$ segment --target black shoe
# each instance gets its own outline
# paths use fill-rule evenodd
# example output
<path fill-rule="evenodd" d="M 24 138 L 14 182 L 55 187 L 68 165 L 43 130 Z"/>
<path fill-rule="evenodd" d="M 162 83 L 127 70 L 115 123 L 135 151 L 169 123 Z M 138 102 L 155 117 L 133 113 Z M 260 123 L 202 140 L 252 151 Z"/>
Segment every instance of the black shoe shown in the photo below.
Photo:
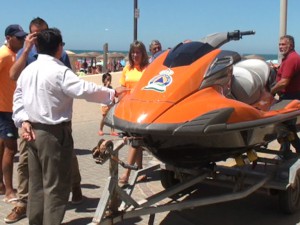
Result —
<path fill-rule="evenodd" d="M 77 205 L 77 204 L 81 204 L 83 201 L 83 197 L 82 193 L 81 188 L 80 186 L 76 187 L 73 187 L 72 190 L 72 201 L 71 199 L 72 204 Z"/>

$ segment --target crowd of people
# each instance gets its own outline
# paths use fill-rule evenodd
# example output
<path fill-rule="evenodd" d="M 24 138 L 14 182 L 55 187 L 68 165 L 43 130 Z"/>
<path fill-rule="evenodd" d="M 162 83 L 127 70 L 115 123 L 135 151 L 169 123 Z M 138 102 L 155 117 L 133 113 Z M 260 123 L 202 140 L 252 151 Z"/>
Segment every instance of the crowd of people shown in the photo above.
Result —
<path fill-rule="evenodd" d="M 100 136 L 104 135 L 104 119 L 108 111 L 115 102 L 115 98 L 133 90 L 150 63 L 163 52 L 161 44 L 158 40 L 154 40 L 149 44 L 150 58 L 143 42 L 137 40 L 130 44 L 128 56 L 128 63 L 122 70 L 120 81 L 120 87 L 114 89 L 111 85 L 111 74 L 107 72 L 102 75 L 103 86 L 82 80 L 72 70 L 68 56 L 63 48 L 64 44 L 61 32 L 55 28 L 49 28 L 47 22 L 38 17 L 33 19 L 29 25 L 29 35 L 24 31 L 22 27 L 16 24 L 9 25 L 5 30 L 6 43 L 0 48 L 0 80 L 2 84 L 0 91 L 0 193 L 6 203 L 15 203 L 11 213 L 3 220 L 7 223 L 13 223 L 27 216 L 30 224 L 61 224 L 64 216 L 70 193 L 72 194 L 72 204 L 80 204 L 83 199 L 80 183 L 81 179 L 77 158 L 74 152 L 74 146 L 71 129 L 73 98 L 80 98 L 101 104 L 102 116 L 98 133 Z M 280 100 L 289 99 L 300 99 L 300 57 L 295 50 L 295 42 L 293 37 L 288 34 L 280 38 L 279 49 L 283 56 L 282 62 L 277 72 L 277 81 L 271 90 L 272 95 L 278 94 Z M 140 170 L 143 166 L 143 150 L 141 146 L 130 146 L 128 154 L 128 164 L 132 165 L 136 164 Z M 17 152 L 19 152 L 19 159 L 17 172 L 18 178 L 18 187 L 16 193 L 13 186 L 13 160 Z M 300 152 L 300 143 L 294 121 L 290 121 L 288 125 L 294 133 L 295 139 L 291 141 L 297 152 Z M 127 169 L 119 179 L 119 183 L 126 184 L 130 176 L 131 169 Z M 146 181 L 147 175 L 139 176 L 138 181 Z M 112 127 L 110 135 L 118 135 Z M 16 142 L 20 135 L 19 147 Z M 88 68 L 87 61 L 83 67 Z"/>
<path fill-rule="evenodd" d="M 0 122 L 1 144 L 0 153 L 1 170 L 0 191 L 7 203 L 14 203 L 14 207 L 9 215 L 3 220 L 7 223 L 13 223 L 27 216 L 30 224 L 60 224 L 63 218 L 70 193 L 72 193 L 72 204 L 80 204 L 83 199 L 80 183 L 81 179 L 77 158 L 74 152 L 71 132 L 72 102 L 74 97 L 81 98 L 91 101 L 109 105 L 113 103 L 117 91 L 103 86 L 97 86 L 93 83 L 83 82 L 71 69 L 68 57 L 63 48 L 64 43 L 60 31 L 53 28 L 49 29 L 48 24 L 42 19 L 38 17 L 31 21 L 29 26 L 30 34 L 25 33 L 19 25 L 9 25 L 5 31 L 6 43 L 1 47 L 0 56 L 0 77 L 5 84 L 5 89 L 1 89 L 1 101 Z M 18 149 L 19 150 L 18 177 L 18 188 L 16 194 L 12 185 L 13 169 L 13 159 Z M 18 127 L 20 135 L 19 149 L 17 147 Z M 57 77 L 57 73 L 64 77 Z"/>
<path fill-rule="evenodd" d="M 104 72 L 103 62 L 94 62 L 94 60 L 89 60 L 88 62 L 87 58 L 79 59 L 76 60 L 75 65 L 75 69 L 78 75 L 82 75 L 82 76 L 86 75 L 99 74 L 109 72 L 114 72 L 123 71 L 124 68 L 126 63 L 125 57 L 123 57 L 117 56 L 119 57 L 114 57 L 108 58 L 106 68 Z M 150 42 L 149 48 L 150 56 L 148 56 L 149 60 L 149 64 L 150 63 L 163 52 L 161 48 L 161 44 L 158 40 L 154 40 Z"/>

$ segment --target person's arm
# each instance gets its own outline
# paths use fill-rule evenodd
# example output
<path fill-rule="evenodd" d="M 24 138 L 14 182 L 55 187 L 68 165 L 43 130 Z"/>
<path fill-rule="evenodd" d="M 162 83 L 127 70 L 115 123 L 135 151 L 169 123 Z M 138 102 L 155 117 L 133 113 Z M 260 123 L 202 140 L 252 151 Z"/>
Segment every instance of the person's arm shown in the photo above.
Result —
<path fill-rule="evenodd" d="M 61 87 L 65 94 L 73 98 L 85 99 L 86 101 L 105 104 L 106 105 L 110 105 L 114 102 L 115 94 L 117 94 L 117 92 L 113 89 L 108 88 L 103 86 L 100 86 L 92 82 L 84 81 L 85 80 L 79 78 L 72 70 L 68 69 L 67 68 L 65 72 L 62 76 L 61 78 L 62 84 L 61 82 Z"/>
<path fill-rule="evenodd" d="M 17 84 L 13 97 L 13 113 L 12 118 L 17 128 L 18 127 L 22 127 L 22 123 L 29 120 L 29 117 L 24 108 L 22 93 L 22 89 L 19 82 L 21 81 L 18 81 Z"/>
<path fill-rule="evenodd" d="M 21 128 L 21 134 L 22 138 L 28 141 L 36 140 L 35 139 L 35 134 L 32 128 L 31 124 L 28 119 L 29 119 L 29 117 L 25 111 L 24 108 L 22 96 L 22 89 L 18 83 L 18 85 L 14 93 L 13 110 L 13 114 L 12 119 L 13 119 L 16 126 Z"/>
<path fill-rule="evenodd" d="M 36 33 L 31 33 L 33 34 L 30 34 L 26 37 L 25 42 L 23 49 L 23 50 L 20 56 L 13 65 L 10 70 L 9 75 L 12 80 L 17 80 L 19 77 L 21 73 L 26 66 L 27 59 L 35 40 L 36 40 Z"/>
<path fill-rule="evenodd" d="M 287 87 L 290 81 L 290 79 L 284 78 L 283 78 L 278 82 L 277 82 L 271 90 L 271 94 L 273 94 L 274 95 L 282 90 Z"/>

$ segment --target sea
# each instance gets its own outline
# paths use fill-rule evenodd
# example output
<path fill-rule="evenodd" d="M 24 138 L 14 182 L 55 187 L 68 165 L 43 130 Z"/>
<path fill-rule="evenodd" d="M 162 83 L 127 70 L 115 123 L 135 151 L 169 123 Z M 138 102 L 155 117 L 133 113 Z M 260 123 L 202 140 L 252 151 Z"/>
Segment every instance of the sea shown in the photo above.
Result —
<path fill-rule="evenodd" d="M 103 51 L 95 50 L 73 50 L 71 49 L 69 50 L 77 54 L 89 52 L 97 52 L 101 54 L 103 54 Z M 128 51 L 111 50 L 108 52 L 113 52 L 122 53 L 126 55 L 128 54 Z"/>
<path fill-rule="evenodd" d="M 256 55 L 265 59 L 266 61 L 270 60 L 275 61 L 273 60 L 278 60 L 278 54 L 260 54 L 250 53 L 248 54 L 240 54 L 243 56 L 252 55 Z"/>
<path fill-rule="evenodd" d="M 241 54 L 241 56 L 254 55 L 256 55 L 263 58 L 267 61 L 269 60 L 276 61 L 278 59 L 278 55 L 276 54 L 264 54 L 248 53 L 244 53 L 246 54 Z M 103 54 L 103 51 L 95 50 L 71 50 L 73 49 L 69 50 L 77 54 L 87 52 L 100 52 L 98 53 Z M 128 54 L 128 51 L 120 51 L 116 50 L 112 50 L 108 52 L 115 52 L 122 53 L 126 55 Z M 151 54 L 149 53 L 148 53 L 149 55 Z"/>

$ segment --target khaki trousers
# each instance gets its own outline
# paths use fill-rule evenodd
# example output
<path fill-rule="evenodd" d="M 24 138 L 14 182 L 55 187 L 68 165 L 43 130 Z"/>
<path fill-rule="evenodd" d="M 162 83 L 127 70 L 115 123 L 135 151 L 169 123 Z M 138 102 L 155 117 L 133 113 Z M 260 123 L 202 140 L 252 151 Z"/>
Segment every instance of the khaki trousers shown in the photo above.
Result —
<path fill-rule="evenodd" d="M 28 150 L 29 187 L 28 204 L 27 209 L 29 224 L 34 225 L 60 225 L 63 219 L 71 187 L 71 175 L 73 152 L 73 140 L 71 132 L 71 122 L 57 125 L 32 124 L 36 137 L 36 141 L 27 142 L 26 147 Z"/>
<path fill-rule="evenodd" d="M 18 195 L 20 201 L 17 202 L 18 206 L 25 206 L 27 205 L 28 195 L 29 178 L 28 171 L 28 151 L 26 146 L 26 142 L 25 140 L 21 138 L 19 145 L 19 161 L 17 169 L 18 179 L 18 189 L 17 187 Z M 72 187 L 79 187 L 81 182 L 81 176 L 80 174 L 78 160 L 76 155 L 74 151 L 73 150 L 72 159 Z"/>

